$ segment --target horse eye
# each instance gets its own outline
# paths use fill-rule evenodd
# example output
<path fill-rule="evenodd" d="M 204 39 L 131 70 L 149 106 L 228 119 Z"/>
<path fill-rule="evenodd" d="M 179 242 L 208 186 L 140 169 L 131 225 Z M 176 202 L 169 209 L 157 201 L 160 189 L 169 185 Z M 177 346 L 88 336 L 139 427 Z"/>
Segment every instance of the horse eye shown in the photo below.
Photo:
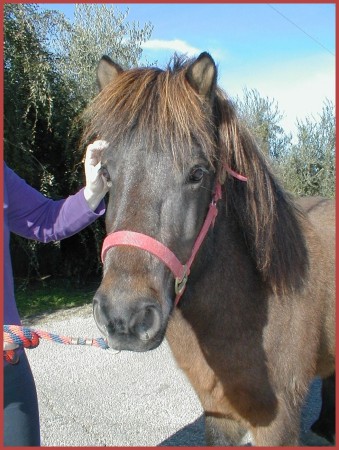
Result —
<path fill-rule="evenodd" d="M 105 180 L 110 181 L 110 176 L 108 171 L 106 167 L 104 166 L 102 166 L 99 171 L 101 175 L 102 175 L 107 179 Z"/>
<path fill-rule="evenodd" d="M 197 183 L 201 181 L 204 175 L 204 174 L 208 172 L 205 168 L 200 166 L 196 166 L 191 170 L 189 174 L 188 181 L 191 183 Z"/>

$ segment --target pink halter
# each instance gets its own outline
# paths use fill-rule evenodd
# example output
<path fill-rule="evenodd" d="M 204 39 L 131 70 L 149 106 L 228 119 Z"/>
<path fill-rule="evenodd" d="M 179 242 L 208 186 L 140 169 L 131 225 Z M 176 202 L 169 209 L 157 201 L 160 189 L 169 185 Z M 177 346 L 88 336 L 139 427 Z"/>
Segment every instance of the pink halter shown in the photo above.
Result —
<path fill-rule="evenodd" d="M 176 307 L 185 289 L 191 266 L 200 247 L 210 227 L 214 225 L 215 219 L 218 213 L 217 202 L 222 198 L 221 185 L 218 181 L 216 185 L 212 200 L 209 206 L 209 210 L 203 225 L 193 247 L 191 255 L 187 263 L 183 265 L 171 250 L 163 244 L 152 237 L 136 232 L 124 230 L 111 233 L 105 238 L 102 249 L 101 258 L 103 263 L 107 252 L 111 247 L 122 246 L 130 246 L 145 250 L 157 257 L 170 269 L 174 276 L 175 280 L 175 291 L 176 295 L 175 302 Z M 247 181 L 247 178 L 238 174 L 226 166 L 226 170 L 234 177 L 242 181 Z"/>

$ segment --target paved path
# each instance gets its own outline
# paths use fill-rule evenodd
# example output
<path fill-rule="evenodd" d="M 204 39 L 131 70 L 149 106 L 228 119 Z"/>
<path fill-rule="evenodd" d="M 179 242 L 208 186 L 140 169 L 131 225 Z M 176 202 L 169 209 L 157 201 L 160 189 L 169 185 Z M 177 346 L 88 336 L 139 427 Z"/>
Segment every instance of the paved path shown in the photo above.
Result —
<path fill-rule="evenodd" d="M 37 385 L 40 409 L 42 441 L 42 446 L 204 446 L 204 423 L 201 406 L 193 390 L 184 375 L 177 367 L 172 357 L 166 341 L 157 349 L 147 353 L 122 352 L 117 354 L 113 352 L 90 347 L 60 345 L 42 339 L 38 347 L 27 352 Z M 91 305 L 57 313 L 25 322 L 25 324 L 48 331 L 75 337 L 100 337 L 91 313 Z M 312 386 L 310 398 L 304 415 L 302 427 L 305 432 L 318 415 L 320 404 L 319 396 L 320 382 L 315 382 Z"/>

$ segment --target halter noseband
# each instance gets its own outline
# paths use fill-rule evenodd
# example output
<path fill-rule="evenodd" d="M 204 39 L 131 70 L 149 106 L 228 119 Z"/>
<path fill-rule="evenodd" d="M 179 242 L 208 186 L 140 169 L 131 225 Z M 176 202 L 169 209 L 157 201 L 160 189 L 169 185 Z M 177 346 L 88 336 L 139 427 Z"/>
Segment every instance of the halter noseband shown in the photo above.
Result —
<path fill-rule="evenodd" d="M 125 230 L 114 232 L 107 235 L 103 243 L 101 255 L 102 262 L 104 262 L 107 251 L 112 247 L 121 246 L 130 246 L 145 250 L 152 254 L 162 261 L 170 270 L 174 276 L 175 280 L 175 290 L 176 296 L 174 304 L 177 305 L 185 289 L 191 266 L 200 247 L 210 227 L 214 225 L 215 219 L 218 213 L 217 203 L 222 197 L 221 184 L 217 181 L 212 200 L 209 206 L 209 210 L 206 217 L 203 225 L 192 249 L 191 255 L 187 263 L 183 265 L 171 250 L 162 243 L 151 237 L 141 233 Z M 235 172 L 227 166 L 225 166 L 226 171 L 241 181 L 247 181 L 247 178 Z"/>

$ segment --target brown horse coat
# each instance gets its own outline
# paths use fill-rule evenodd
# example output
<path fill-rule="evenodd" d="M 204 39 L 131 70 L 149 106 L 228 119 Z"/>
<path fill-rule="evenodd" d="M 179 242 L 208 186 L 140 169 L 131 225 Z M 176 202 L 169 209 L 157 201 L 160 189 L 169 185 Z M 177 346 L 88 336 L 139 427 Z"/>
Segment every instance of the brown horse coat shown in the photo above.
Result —
<path fill-rule="evenodd" d="M 194 61 L 177 61 L 165 71 L 155 68 L 144 68 L 125 71 L 106 57 L 99 63 L 98 78 L 102 91 L 87 111 L 88 128 L 84 139 L 97 135 L 111 143 L 102 161 L 104 173 L 112 183 L 106 221 L 107 231 L 130 230 L 150 235 L 171 249 L 182 262 L 186 261 L 203 222 L 215 183 L 221 182 L 223 198 L 218 204 L 219 212 L 214 226 L 209 232 L 194 262 L 185 292 L 177 308 L 173 308 L 173 276 L 154 256 L 135 248 L 111 248 L 106 255 L 103 280 L 94 300 L 94 318 L 111 345 L 120 349 L 147 351 L 159 345 L 165 333 L 175 358 L 196 390 L 205 411 L 207 443 L 211 445 L 238 445 L 249 431 L 256 445 L 294 445 L 298 443 L 300 410 L 311 380 L 317 375 L 328 379 L 334 372 L 335 343 L 334 260 L 334 201 L 319 198 L 295 200 L 283 189 L 226 95 L 216 84 L 216 67 L 211 56 L 204 52 Z M 225 169 L 226 165 L 248 177 L 247 183 L 234 179 Z"/>

